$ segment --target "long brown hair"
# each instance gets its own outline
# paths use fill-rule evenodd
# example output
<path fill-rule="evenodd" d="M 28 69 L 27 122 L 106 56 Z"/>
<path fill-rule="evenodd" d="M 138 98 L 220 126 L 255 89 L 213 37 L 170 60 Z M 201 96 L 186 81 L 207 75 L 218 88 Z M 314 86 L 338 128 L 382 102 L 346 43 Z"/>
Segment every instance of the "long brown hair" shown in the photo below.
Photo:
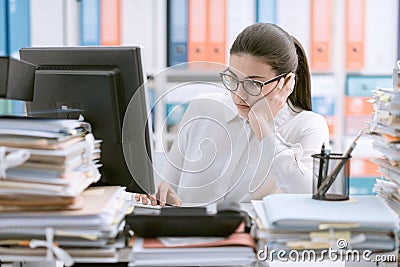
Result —
<path fill-rule="evenodd" d="M 253 56 L 258 57 L 271 67 L 277 74 L 292 72 L 296 74 L 296 80 L 294 89 L 289 98 L 291 105 L 291 109 L 298 112 L 302 110 L 312 110 L 311 99 L 311 90 L 310 73 L 305 52 L 300 42 L 277 25 L 268 23 L 256 23 L 245 28 L 237 37 L 230 50 L 231 55 L 247 54 Z"/>

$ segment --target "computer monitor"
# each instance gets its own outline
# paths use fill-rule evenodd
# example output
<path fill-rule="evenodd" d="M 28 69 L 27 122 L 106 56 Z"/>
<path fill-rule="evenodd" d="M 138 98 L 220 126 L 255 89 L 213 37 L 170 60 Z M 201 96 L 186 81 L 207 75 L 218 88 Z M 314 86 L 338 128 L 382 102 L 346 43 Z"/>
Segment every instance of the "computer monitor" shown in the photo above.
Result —
<path fill-rule="evenodd" d="M 38 117 L 63 118 L 76 118 L 80 115 L 91 124 L 95 138 L 103 140 L 101 147 L 101 162 L 104 166 L 100 169 L 102 176 L 99 185 L 121 185 L 127 187 L 127 191 L 142 193 L 154 193 L 154 175 L 152 163 L 152 146 L 147 97 L 147 93 L 143 85 L 145 80 L 142 63 L 140 47 L 37 47 L 20 49 L 20 58 L 38 66 L 36 71 L 33 101 L 27 103 L 27 109 L 28 115 Z M 123 120 L 129 104 L 130 121 L 124 124 L 124 135 L 122 135 Z"/>

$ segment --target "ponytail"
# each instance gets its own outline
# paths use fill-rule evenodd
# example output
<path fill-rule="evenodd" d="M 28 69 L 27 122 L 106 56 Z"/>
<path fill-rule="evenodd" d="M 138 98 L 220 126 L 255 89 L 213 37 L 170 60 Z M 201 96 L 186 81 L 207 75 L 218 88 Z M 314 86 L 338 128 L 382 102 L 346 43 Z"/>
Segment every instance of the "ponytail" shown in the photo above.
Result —
<path fill-rule="evenodd" d="M 295 87 L 292 93 L 289 97 L 290 102 L 294 107 L 310 111 L 312 110 L 311 95 L 311 88 L 310 73 L 308 64 L 305 52 L 301 44 L 296 38 L 292 36 L 293 42 L 295 46 L 298 59 L 298 65 L 296 70 Z"/>

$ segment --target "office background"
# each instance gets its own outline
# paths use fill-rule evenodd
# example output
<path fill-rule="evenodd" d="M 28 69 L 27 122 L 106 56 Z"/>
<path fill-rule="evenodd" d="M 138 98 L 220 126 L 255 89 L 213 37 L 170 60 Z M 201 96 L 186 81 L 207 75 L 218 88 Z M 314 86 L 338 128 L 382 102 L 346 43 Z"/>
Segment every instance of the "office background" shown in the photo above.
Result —
<path fill-rule="evenodd" d="M 392 72 L 399 54 L 399 0 L 189 0 L 0 0 L 0 56 L 19 57 L 18 50 L 23 47 L 56 46 L 111 46 L 139 44 L 143 46 L 145 71 L 149 79 L 148 85 L 150 98 L 153 104 L 166 89 L 165 84 L 173 85 L 177 76 L 195 79 L 197 75 L 208 75 L 200 70 L 174 73 L 168 72 L 169 77 L 155 75 L 170 66 L 186 62 L 199 61 L 210 61 L 226 64 L 228 56 L 227 52 L 236 35 L 247 25 L 257 22 L 270 22 L 278 24 L 300 40 L 306 49 L 312 72 L 312 90 L 313 110 L 325 116 L 329 126 L 333 151 L 343 151 L 361 128 L 371 119 L 372 105 L 367 101 L 376 87 L 392 87 Z M 155 146 L 157 152 L 164 145 L 169 146 L 174 137 L 174 132 L 186 105 L 178 105 L 189 96 L 172 95 L 161 100 L 153 111 Z M 378 175 L 377 168 L 369 159 L 380 154 L 372 148 L 370 139 L 363 136 L 354 152 L 351 162 L 351 193 L 369 194 Z M 0 113 L 24 114 L 24 101 L 0 100 Z M 193 91 L 184 93 L 189 95 L 197 93 Z M 166 119 L 167 127 L 161 127 Z M 166 139 L 158 138 L 164 134 Z"/>

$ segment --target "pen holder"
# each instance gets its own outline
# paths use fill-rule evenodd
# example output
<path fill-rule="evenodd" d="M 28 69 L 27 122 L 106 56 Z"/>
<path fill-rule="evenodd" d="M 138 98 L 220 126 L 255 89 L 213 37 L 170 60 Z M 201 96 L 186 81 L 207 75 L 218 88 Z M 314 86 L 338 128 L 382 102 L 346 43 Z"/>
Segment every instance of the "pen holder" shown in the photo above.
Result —
<path fill-rule="evenodd" d="M 351 156 L 345 156 L 342 154 L 332 153 L 327 155 L 316 154 L 312 155 L 313 159 L 313 199 L 334 201 L 347 200 L 349 199 L 349 182 L 350 160 Z"/>

